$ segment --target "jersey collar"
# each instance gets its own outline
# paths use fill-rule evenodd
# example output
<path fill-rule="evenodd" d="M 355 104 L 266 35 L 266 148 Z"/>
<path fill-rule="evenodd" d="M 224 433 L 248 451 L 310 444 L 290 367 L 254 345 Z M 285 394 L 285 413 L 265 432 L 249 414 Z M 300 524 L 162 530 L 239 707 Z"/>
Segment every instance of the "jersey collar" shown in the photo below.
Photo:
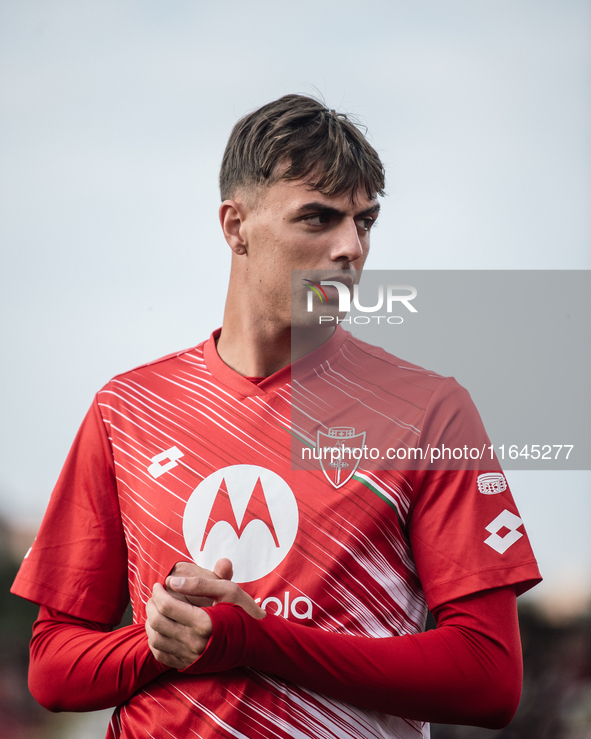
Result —
<path fill-rule="evenodd" d="M 205 344 L 204 349 L 204 357 L 207 368 L 215 378 L 235 392 L 245 397 L 267 395 L 290 383 L 292 371 L 296 371 L 299 377 L 319 365 L 338 351 L 349 335 L 342 327 L 338 326 L 330 339 L 312 352 L 291 365 L 286 366 L 268 377 L 264 378 L 260 383 L 255 384 L 231 368 L 222 361 L 217 351 L 216 342 L 221 333 L 221 328 L 216 329 Z"/>

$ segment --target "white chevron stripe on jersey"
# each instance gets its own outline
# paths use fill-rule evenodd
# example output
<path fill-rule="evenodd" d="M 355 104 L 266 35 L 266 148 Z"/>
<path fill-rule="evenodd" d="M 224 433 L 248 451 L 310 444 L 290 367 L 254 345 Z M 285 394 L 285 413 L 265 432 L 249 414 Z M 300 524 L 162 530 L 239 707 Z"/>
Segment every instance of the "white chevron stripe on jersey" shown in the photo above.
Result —
<path fill-rule="evenodd" d="M 326 381 L 330 383 L 332 387 L 338 387 L 343 393 L 348 400 L 354 399 L 354 402 L 366 407 L 374 413 L 383 417 L 404 429 L 409 430 L 413 433 L 418 436 L 420 432 L 416 427 L 411 424 L 405 423 L 399 418 L 385 415 L 374 406 L 371 406 L 363 402 L 357 395 L 359 391 L 368 392 L 367 384 L 365 387 L 359 384 L 339 373 L 327 361 L 328 369 L 325 373 L 326 377 Z M 342 381 L 342 385 L 331 379 L 337 377 Z M 371 393 L 381 402 L 382 402 L 375 393 Z M 320 372 L 317 371 L 318 376 L 322 379 Z"/>
<path fill-rule="evenodd" d="M 184 691 L 177 685 L 171 685 L 172 689 L 182 695 L 188 702 L 201 710 L 212 721 L 221 729 L 237 739 L 250 739 L 247 735 L 236 729 L 222 719 L 215 713 Z M 178 739 L 185 739 L 184 735 L 183 737 L 178 737 Z"/>
<path fill-rule="evenodd" d="M 406 626 L 403 630 L 400 623 L 397 619 L 395 626 L 398 633 L 416 633 L 424 628 L 424 620 L 426 616 L 426 606 L 422 597 L 422 593 L 412 587 L 408 580 L 408 572 L 404 579 L 390 564 L 374 544 L 372 540 L 357 527 L 354 527 L 356 538 L 360 545 L 360 551 L 364 552 L 365 556 L 355 555 L 355 557 L 370 579 L 381 586 L 386 594 L 402 609 L 403 613 L 408 614 L 408 619 L 404 619 Z M 413 561 L 409 558 L 410 569 L 416 573 Z M 344 518 L 336 510 L 335 515 L 340 517 L 344 524 Z"/>
<path fill-rule="evenodd" d="M 258 447 L 258 451 L 269 452 L 268 447 L 258 442 L 252 435 L 244 434 L 245 439 L 240 439 L 240 435 L 232 434 L 233 436 L 254 449 Z M 208 420 L 214 423 L 224 430 L 228 430 L 224 425 L 207 414 L 203 411 L 188 403 L 186 405 L 197 413 L 202 415 Z M 167 434 L 166 437 L 175 445 L 187 449 L 178 439 Z M 158 432 L 158 426 L 153 423 L 146 422 L 149 426 Z M 228 425 L 240 432 L 240 428 L 235 424 L 231 423 Z M 215 414 L 220 420 L 225 420 L 225 416 L 220 413 Z M 246 439 L 254 442 L 254 446 L 248 444 Z M 169 417 L 159 413 L 158 415 L 169 420 Z M 183 429 L 183 424 L 179 422 L 178 427 Z M 282 459 L 278 454 L 277 459 Z M 132 407 L 137 407 L 134 403 Z M 172 406 L 176 409 L 178 406 Z M 162 431 L 159 436 L 162 437 Z M 232 406 L 229 407 L 234 410 Z M 207 407 L 205 404 L 203 407 Z"/>
<path fill-rule="evenodd" d="M 287 426 L 291 425 L 290 424 L 290 416 L 280 413 L 278 409 L 273 406 L 262 398 L 260 397 L 253 397 L 253 402 L 274 417 L 276 421 Z"/>
<path fill-rule="evenodd" d="M 116 414 L 119 419 L 124 421 L 131 426 L 143 432 L 143 435 L 152 437 L 161 443 L 164 436 L 172 445 L 184 447 L 182 442 L 169 434 L 164 432 L 157 424 L 144 418 L 141 423 L 137 420 L 124 414 L 107 404 L 99 402 L 99 407 L 112 412 Z M 110 426 L 113 428 L 121 435 L 129 438 L 131 435 L 125 432 L 123 428 L 116 424 L 111 419 Z M 170 417 L 163 414 L 159 414 L 163 420 L 166 419 L 170 424 L 171 420 Z M 183 427 L 180 423 L 175 423 L 180 431 Z M 184 449 L 190 449 L 185 446 Z"/>
<path fill-rule="evenodd" d="M 355 591 L 343 585 L 342 581 L 338 578 L 325 571 L 323 576 L 327 595 L 332 595 L 337 602 L 345 602 L 349 613 L 353 616 L 358 624 L 358 628 L 354 631 L 348 628 L 344 629 L 344 633 L 357 634 L 378 638 L 391 636 L 402 633 L 417 633 L 424 624 L 414 622 L 410 619 L 397 618 L 393 612 L 385 612 L 380 619 L 367 604 L 367 596 L 371 595 L 369 589 L 361 579 L 350 574 L 351 584 L 355 585 Z M 357 556 L 354 549 L 340 545 L 364 570 L 368 576 L 375 579 L 377 574 L 383 582 L 383 577 L 376 567 L 372 566 L 370 562 L 364 558 Z M 409 602 L 409 597 L 402 589 L 398 590 L 391 584 L 387 591 L 388 596 L 392 598 L 394 604 L 400 608 Z M 330 557 L 336 564 L 339 560 L 339 556 Z M 392 576 L 400 582 L 397 573 L 391 572 Z M 334 538 L 330 537 L 334 544 L 339 544 Z"/>
<path fill-rule="evenodd" d="M 304 736 L 308 739 L 324 736 L 328 739 L 357 739 L 358 737 L 382 739 L 386 736 L 392 739 L 415 739 L 422 734 L 416 723 L 359 708 L 355 706 L 328 698 L 311 690 L 286 686 L 271 676 L 261 673 L 257 673 L 263 681 L 283 693 L 290 704 L 291 713 L 294 713 L 294 706 L 298 706 L 309 727 L 309 733 Z M 396 728 L 388 725 L 389 733 L 384 732 L 385 726 L 391 723 L 390 718 L 395 719 Z"/>
<path fill-rule="evenodd" d="M 298 704 L 294 692 L 289 689 L 283 689 L 284 695 L 289 694 L 289 698 L 292 705 L 289 715 L 289 720 L 285 719 L 284 715 L 278 716 L 266 707 L 261 702 L 252 700 L 248 701 L 248 707 L 262 724 L 273 728 L 270 733 L 266 727 L 264 737 L 273 736 L 279 739 L 309 739 L 313 737 L 320 739 L 333 739 L 337 736 L 345 736 L 344 734 L 336 734 L 331 728 L 328 716 L 323 716 L 323 724 L 311 720 L 311 711 L 294 710 L 293 706 Z M 239 701 L 240 697 L 237 693 L 230 691 L 233 696 Z M 354 738 L 352 733 L 346 735 Z"/>

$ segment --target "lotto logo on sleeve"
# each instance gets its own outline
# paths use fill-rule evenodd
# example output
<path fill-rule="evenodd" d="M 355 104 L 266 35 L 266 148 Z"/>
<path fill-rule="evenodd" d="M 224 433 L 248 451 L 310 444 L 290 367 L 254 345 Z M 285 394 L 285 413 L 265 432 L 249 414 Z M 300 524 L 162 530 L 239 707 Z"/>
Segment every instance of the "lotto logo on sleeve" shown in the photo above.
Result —
<path fill-rule="evenodd" d="M 483 542 L 502 555 L 503 553 L 524 535 L 517 530 L 523 523 L 520 517 L 505 509 L 489 524 L 485 528 L 490 532 L 490 536 Z M 502 537 L 499 532 L 503 532 Z"/>
<path fill-rule="evenodd" d="M 297 503 L 290 487 L 279 475 L 265 468 L 253 465 L 233 465 L 216 471 L 203 480 L 193 492 L 186 505 L 183 520 L 183 533 L 188 550 L 196 563 L 211 570 L 219 558 L 228 557 L 234 564 L 234 580 L 241 583 L 254 581 L 268 574 L 281 563 L 291 548 L 298 530 L 299 516 Z"/>

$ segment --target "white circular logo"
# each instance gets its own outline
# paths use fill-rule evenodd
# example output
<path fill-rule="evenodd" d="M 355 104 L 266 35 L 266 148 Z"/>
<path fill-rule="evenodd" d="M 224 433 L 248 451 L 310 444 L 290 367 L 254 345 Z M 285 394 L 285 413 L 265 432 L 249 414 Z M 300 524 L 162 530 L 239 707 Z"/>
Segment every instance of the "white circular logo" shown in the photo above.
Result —
<path fill-rule="evenodd" d="M 217 470 L 202 481 L 193 492 L 186 505 L 183 520 L 183 532 L 187 548 L 196 563 L 211 570 L 219 558 L 226 557 L 232 561 L 234 568 L 234 580 L 239 583 L 250 582 L 268 574 L 280 564 L 292 547 L 298 528 L 299 517 L 297 503 L 290 487 L 279 475 L 265 468 L 253 465 L 234 465 Z"/>

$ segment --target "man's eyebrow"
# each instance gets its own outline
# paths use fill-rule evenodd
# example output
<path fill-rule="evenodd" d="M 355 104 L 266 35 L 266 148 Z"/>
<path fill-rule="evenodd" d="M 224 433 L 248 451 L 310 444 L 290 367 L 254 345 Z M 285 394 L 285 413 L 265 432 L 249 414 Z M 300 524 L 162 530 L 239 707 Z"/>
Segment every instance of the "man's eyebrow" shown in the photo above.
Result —
<path fill-rule="evenodd" d="M 376 216 L 379 212 L 381 207 L 379 203 L 376 203 L 375 205 L 363 211 L 355 216 L 358 217 L 368 216 L 374 214 L 376 214 Z"/>
<path fill-rule="evenodd" d="M 301 205 L 295 212 L 295 216 L 303 215 L 309 213 L 318 213 L 326 215 L 339 216 L 345 216 L 344 212 L 332 206 L 330 206 L 320 202 L 311 202 Z M 380 209 L 380 204 L 378 203 L 355 215 L 356 218 L 367 216 L 378 213 Z"/>
<path fill-rule="evenodd" d="M 320 213 L 326 215 L 342 216 L 344 213 L 338 209 L 320 202 L 310 202 L 302 205 L 295 212 L 295 216 L 303 215 L 309 213 Z"/>

